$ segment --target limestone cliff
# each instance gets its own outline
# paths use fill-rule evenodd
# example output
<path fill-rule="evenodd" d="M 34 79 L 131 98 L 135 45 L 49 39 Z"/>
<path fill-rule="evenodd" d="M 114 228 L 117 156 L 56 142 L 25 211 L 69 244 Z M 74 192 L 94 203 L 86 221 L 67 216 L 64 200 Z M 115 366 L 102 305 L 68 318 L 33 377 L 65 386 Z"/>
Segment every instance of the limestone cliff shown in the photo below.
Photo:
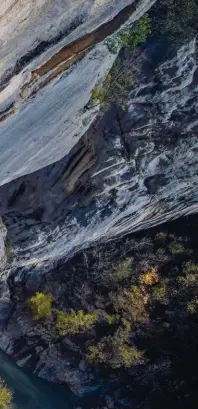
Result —
<path fill-rule="evenodd" d="M 85 114 L 81 111 L 89 100 L 91 91 L 99 80 L 103 78 L 109 70 L 115 57 L 110 54 L 104 42 L 105 38 L 121 28 L 125 23 L 135 21 L 153 4 L 155 0 L 121 0 L 117 1 L 99 0 L 72 0 L 34 0 L 22 1 L 10 0 L 5 2 L 2 0 L 0 22 L 1 49 L 0 54 L 0 142 L 1 161 L 0 184 L 3 184 L 22 175 L 28 174 L 34 171 L 57 161 L 70 152 L 88 127 L 85 123 L 90 123 L 94 119 L 96 112 L 92 111 Z"/>
<path fill-rule="evenodd" d="M 81 362 L 81 369 L 70 368 L 69 358 L 62 351 L 74 347 L 66 341 L 57 347 L 39 325 L 35 329 L 24 303 L 24 297 L 31 294 L 45 284 L 48 291 L 52 287 L 58 298 L 61 281 L 53 287 L 56 271 L 78 251 L 99 243 L 103 244 L 126 235 L 197 211 L 198 188 L 197 86 L 198 77 L 195 40 L 186 44 L 171 55 L 161 40 L 150 41 L 141 53 L 135 55 L 132 64 L 134 84 L 128 97 L 126 113 L 114 105 L 103 115 L 99 110 L 99 106 L 87 110 L 86 106 L 95 85 L 103 79 L 111 67 L 115 57 L 109 53 L 105 39 L 123 26 L 138 19 L 152 4 L 153 0 L 129 1 L 79 1 L 60 0 L 55 2 L 47 0 L 9 1 L 1 7 L 1 37 L 0 150 L 1 167 L 0 172 L 0 214 L 4 222 L 1 229 L 2 256 L 5 261 L 4 242 L 6 225 L 8 237 L 5 247 L 8 258 L 6 268 L 2 263 L 0 317 L 1 330 L 0 347 L 15 357 L 19 365 L 25 365 L 41 376 L 69 383 L 73 390 L 79 392 L 82 385 L 89 381 L 89 375 Z"/>

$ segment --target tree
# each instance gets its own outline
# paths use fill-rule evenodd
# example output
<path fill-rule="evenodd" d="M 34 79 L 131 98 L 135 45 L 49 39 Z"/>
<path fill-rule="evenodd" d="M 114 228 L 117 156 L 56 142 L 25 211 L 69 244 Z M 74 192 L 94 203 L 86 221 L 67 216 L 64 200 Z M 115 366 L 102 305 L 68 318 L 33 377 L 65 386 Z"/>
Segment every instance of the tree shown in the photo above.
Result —
<path fill-rule="evenodd" d="M 33 315 L 33 319 L 36 320 L 43 318 L 46 318 L 52 315 L 52 304 L 53 298 L 51 294 L 45 294 L 41 292 L 35 292 L 37 293 L 33 296 L 27 301 L 28 305 L 32 311 Z"/>
<path fill-rule="evenodd" d="M 160 279 L 156 268 L 152 268 L 151 271 L 148 272 L 144 274 L 140 275 L 140 283 L 144 285 L 151 286 L 158 283 Z"/>
<path fill-rule="evenodd" d="M 106 40 L 106 44 L 109 50 L 112 54 L 117 54 L 121 48 L 125 48 L 131 50 L 131 51 L 135 51 L 138 46 L 146 41 L 151 32 L 151 21 L 150 17 L 147 13 L 132 25 L 132 27 L 121 30 L 119 33 L 111 37 Z"/>
<path fill-rule="evenodd" d="M 120 360 L 122 365 L 127 368 L 132 367 L 130 366 L 140 364 L 144 363 L 144 360 L 143 353 L 140 351 L 135 347 L 130 346 L 126 344 L 120 348 Z"/>
<path fill-rule="evenodd" d="M 11 391 L 7 386 L 6 387 L 4 383 L 0 378 L 0 409 L 8 409 L 12 401 L 13 396 Z"/>
<path fill-rule="evenodd" d="M 59 335 L 73 334 L 85 331 L 89 328 L 96 322 L 97 318 L 97 313 L 94 311 L 87 313 L 81 310 L 77 311 L 72 311 L 68 313 L 67 312 L 59 311 L 57 315 L 57 328 Z"/>
<path fill-rule="evenodd" d="M 198 9 L 196 0 L 158 0 L 155 4 L 151 9 L 150 13 L 149 13 L 152 19 L 152 33 L 157 37 L 165 36 L 170 40 L 172 44 L 176 44 L 179 45 L 186 41 L 190 40 L 195 37 L 197 33 L 198 21 Z"/>
<path fill-rule="evenodd" d="M 87 361 L 94 364 L 99 363 L 107 365 L 116 368 L 123 367 L 128 368 L 134 365 L 141 364 L 145 361 L 143 352 L 139 350 L 134 346 L 130 346 L 127 342 L 128 338 L 128 332 L 126 332 L 121 328 L 119 328 L 114 335 L 102 338 L 98 344 L 94 345 L 88 347 L 88 353 L 86 357 Z"/>

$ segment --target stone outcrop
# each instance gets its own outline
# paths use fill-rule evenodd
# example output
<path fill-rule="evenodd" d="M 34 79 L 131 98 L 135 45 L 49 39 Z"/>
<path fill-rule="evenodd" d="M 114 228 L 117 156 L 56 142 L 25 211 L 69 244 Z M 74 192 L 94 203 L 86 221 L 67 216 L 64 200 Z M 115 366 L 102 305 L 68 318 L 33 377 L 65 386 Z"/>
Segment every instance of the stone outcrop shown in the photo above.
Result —
<path fill-rule="evenodd" d="M 69 351 L 75 352 L 75 346 L 67 340 L 62 345 L 54 343 L 55 335 L 44 330 L 41 324 L 36 325 L 32 320 L 24 302 L 25 298 L 43 286 L 49 291 L 53 289 L 55 297 L 59 297 L 61 290 L 60 282 L 55 280 L 54 271 L 79 251 L 100 242 L 105 243 L 133 232 L 145 229 L 182 216 L 197 212 L 198 193 L 197 80 L 196 45 L 195 40 L 185 45 L 171 56 L 159 41 L 149 43 L 142 54 L 133 57 L 134 84 L 128 99 L 126 113 L 114 105 L 104 116 L 97 108 L 87 109 L 86 105 L 90 97 L 92 88 L 105 77 L 114 60 L 104 43 L 105 35 L 111 35 L 117 16 L 121 13 L 121 26 L 138 18 L 151 6 L 152 1 L 80 1 L 72 2 L 60 0 L 55 2 L 39 0 L 35 9 L 31 7 L 34 2 L 25 2 L 9 1 L 1 11 L 2 30 L 3 36 L 1 52 L 1 95 L 0 152 L 1 158 L 0 181 L 0 213 L 6 226 L 12 249 L 8 264 L 2 268 L 1 278 L 0 329 L 0 347 L 15 358 L 19 365 L 29 367 L 39 375 L 51 380 L 67 382 L 75 393 L 82 394 L 93 375 L 71 362 Z M 0 240 L 4 259 L 4 243 L 5 235 L 2 229 Z M 128 6 L 131 13 L 125 15 Z M 114 30 L 120 29 L 116 23 Z"/>
<path fill-rule="evenodd" d="M 56 1 L 44 0 L 13 1 L 6 2 L 1 11 L 0 23 L 1 45 L 0 58 L 1 62 L 0 73 L 0 145 L 1 159 L 0 184 L 3 184 L 22 175 L 28 174 L 34 171 L 59 160 L 64 156 L 69 153 L 94 119 L 97 109 L 84 113 L 82 110 L 90 98 L 91 91 L 97 83 L 104 79 L 112 64 L 115 57 L 110 54 L 105 43 L 105 38 L 121 28 L 124 24 L 135 21 L 153 4 L 155 0 L 121 0 L 117 1 L 63 0 Z"/>

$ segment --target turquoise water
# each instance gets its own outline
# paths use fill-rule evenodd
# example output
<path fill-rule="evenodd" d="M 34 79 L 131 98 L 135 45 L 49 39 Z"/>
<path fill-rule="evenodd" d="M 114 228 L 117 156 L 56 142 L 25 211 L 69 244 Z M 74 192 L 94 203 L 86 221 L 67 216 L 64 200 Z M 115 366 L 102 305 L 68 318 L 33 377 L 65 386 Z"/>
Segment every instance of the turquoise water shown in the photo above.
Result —
<path fill-rule="evenodd" d="M 68 389 L 59 385 L 52 384 L 26 372 L 16 366 L 10 358 L 2 352 L 0 350 L 0 376 L 5 382 L 8 387 L 13 391 L 14 397 L 14 409 L 71 409 L 78 405 L 76 396 Z"/>

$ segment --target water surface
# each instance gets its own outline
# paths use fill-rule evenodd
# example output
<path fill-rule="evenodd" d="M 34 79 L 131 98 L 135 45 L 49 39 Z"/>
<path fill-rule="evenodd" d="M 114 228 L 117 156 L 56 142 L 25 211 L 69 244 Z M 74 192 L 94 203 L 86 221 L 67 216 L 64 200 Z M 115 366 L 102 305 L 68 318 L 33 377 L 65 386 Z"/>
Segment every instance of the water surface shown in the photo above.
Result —
<path fill-rule="evenodd" d="M 14 409 L 71 409 L 78 405 L 78 398 L 66 387 L 50 383 L 24 371 L 15 365 L 11 359 L 0 350 L 0 376 L 5 382 L 8 387 L 13 391 L 14 399 Z"/>

